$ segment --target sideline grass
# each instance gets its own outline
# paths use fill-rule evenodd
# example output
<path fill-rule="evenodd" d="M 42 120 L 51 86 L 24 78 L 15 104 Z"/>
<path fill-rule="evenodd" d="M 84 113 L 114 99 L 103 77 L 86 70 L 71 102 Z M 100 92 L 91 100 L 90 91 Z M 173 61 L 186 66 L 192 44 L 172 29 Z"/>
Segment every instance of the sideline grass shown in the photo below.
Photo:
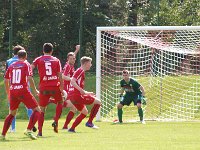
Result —
<path fill-rule="evenodd" d="M 85 122 L 83 122 L 79 125 L 77 129 L 77 133 L 69 133 L 66 131 L 61 130 L 64 121 L 62 118 L 60 121 L 60 129 L 58 134 L 54 133 L 51 127 L 51 121 L 45 121 L 44 125 L 44 129 L 43 133 L 44 137 L 33 141 L 23 135 L 23 131 L 26 127 L 28 121 L 20 120 L 17 121 L 17 133 L 8 133 L 5 141 L 0 141 L 0 149 L 3 150 L 56 150 L 54 149 L 60 150 L 64 149 L 71 150 L 130 150 L 136 149 L 145 150 L 196 150 L 200 149 L 200 137 L 199 133 L 200 129 L 200 122 L 149 122 L 145 125 L 138 123 L 134 123 L 114 124 L 107 122 L 95 122 L 95 124 L 101 128 L 99 130 L 91 129 L 84 126 Z M 2 131 L 3 121 L 4 120 L 0 120 L 0 128 Z"/>

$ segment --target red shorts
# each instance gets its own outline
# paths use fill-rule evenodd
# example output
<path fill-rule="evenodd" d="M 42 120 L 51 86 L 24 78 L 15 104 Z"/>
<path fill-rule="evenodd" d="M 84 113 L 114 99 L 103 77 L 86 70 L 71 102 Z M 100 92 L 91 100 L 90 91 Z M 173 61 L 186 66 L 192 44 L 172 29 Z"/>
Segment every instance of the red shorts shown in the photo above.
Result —
<path fill-rule="evenodd" d="M 82 110 L 85 106 L 86 105 L 90 105 L 94 102 L 95 98 L 95 95 L 92 94 L 88 95 L 72 94 L 69 94 L 67 98 L 67 99 L 71 101 L 73 105 L 77 108 L 78 111 L 82 111 Z"/>
<path fill-rule="evenodd" d="M 60 90 L 59 87 L 44 87 L 40 89 L 39 100 L 39 105 L 43 107 L 46 107 L 48 105 L 50 97 L 53 97 L 55 99 L 55 103 L 59 103 L 57 102 L 62 101 L 62 95 Z"/>
<path fill-rule="evenodd" d="M 32 94 L 28 91 L 27 92 L 21 93 L 21 94 L 17 92 L 11 92 L 10 95 L 10 110 L 14 110 L 18 108 L 20 103 L 22 102 L 27 108 L 32 109 L 36 108 L 38 105 L 37 101 L 36 100 Z"/>

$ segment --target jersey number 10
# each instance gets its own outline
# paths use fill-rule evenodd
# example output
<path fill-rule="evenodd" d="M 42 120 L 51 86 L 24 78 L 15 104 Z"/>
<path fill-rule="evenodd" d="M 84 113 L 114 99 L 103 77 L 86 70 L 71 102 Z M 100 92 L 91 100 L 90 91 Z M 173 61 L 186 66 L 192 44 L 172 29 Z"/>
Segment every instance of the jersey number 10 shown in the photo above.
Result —
<path fill-rule="evenodd" d="M 12 82 L 13 84 L 20 83 L 21 77 L 21 69 L 15 69 L 13 70 L 12 71 L 13 74 L 12 75 Z"/>

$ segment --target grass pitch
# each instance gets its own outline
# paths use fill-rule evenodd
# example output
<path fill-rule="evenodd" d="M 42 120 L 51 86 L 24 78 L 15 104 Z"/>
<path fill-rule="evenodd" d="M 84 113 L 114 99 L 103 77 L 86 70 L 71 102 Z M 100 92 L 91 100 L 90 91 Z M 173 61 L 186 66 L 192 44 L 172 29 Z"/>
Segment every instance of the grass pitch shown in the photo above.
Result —
<path fill-rule="evenodd" d="M 66 131 L 61 129 L 65 119 L 61 119 L 59 123 L 60 130 L 58 134 L 54 133 L 51 125 L 52 121 L 45 121 L 44 126 L 43 137 L 36 140 L 32 140 L 27 137 L 23 134 L 24 129 L 26 128 L 27 122 L 26 120 L 17 120 L 17 133 L 8 133 L 6 137 L 6 141 L 0 141 L 0 149 L 3 150 L 58 150 L 66 149 L 69 150 L 133 150 L 135 149 L 146 150 L 196 150 L 200 149 L 200 133 L 199 135 L 200 127 L 200 122 L 149 122 L 145 125 L 138 123 L 131 123 L 115 124 L 108 122 L 95 122 L 96 125 L 100 127 L 98 130 L 92 129 L 85 127 L 85 122 L 83 121 L 76 129 L 77 133 L 69 133 Z M 0 125 L 2 131 L 3 120 L 0 120 Z"/>

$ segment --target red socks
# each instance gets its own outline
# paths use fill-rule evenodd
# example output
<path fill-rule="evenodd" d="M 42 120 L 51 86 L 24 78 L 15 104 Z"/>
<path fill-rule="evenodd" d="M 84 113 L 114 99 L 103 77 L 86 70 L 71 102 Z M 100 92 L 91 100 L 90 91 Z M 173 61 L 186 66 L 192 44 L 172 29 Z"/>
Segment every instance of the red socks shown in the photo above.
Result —
<path fill-rule="evenodd" d="M 75 129 L 81 122 L 86 116 L 87 115 L 85 115 L 81 113 L 82 114 L 79 114 L 72 125 L 71 129 Z"/>
<path fill-rule="evenodd" d="M 3 128 L 2 135 L 5 136 L 11 124 L 14 117 L 14 116 L 10 114 L 8 115 L 7 115 L 6 119 L 5 119 Z"/>
<path fill-rule="evenodd" d="M 98 104 L 94 104 L 93 108 L 91 110 L 89 118 L 88 123 L 92 123 L 92 122 L 98 111 L 100 107 L 100 105 Z"/>
<path fill-rule="evenodd" d="M 69 111 L 68 115 L 67 115 L 65 123 L 63 127 L 65 129 L 69 128 L 68 127 L 68 125 L 73 118 L 74 116 L 74 112 L 70 111 Z"/>
<path fill-rule="evenodd" d="M 32 130 L 32 129 L 37 121 L 38 121 L 39 117 L 40 117 L 40 113 L 38 111 L 34 111 L 31 116 L 29 122 L 27 129 Z"/>

